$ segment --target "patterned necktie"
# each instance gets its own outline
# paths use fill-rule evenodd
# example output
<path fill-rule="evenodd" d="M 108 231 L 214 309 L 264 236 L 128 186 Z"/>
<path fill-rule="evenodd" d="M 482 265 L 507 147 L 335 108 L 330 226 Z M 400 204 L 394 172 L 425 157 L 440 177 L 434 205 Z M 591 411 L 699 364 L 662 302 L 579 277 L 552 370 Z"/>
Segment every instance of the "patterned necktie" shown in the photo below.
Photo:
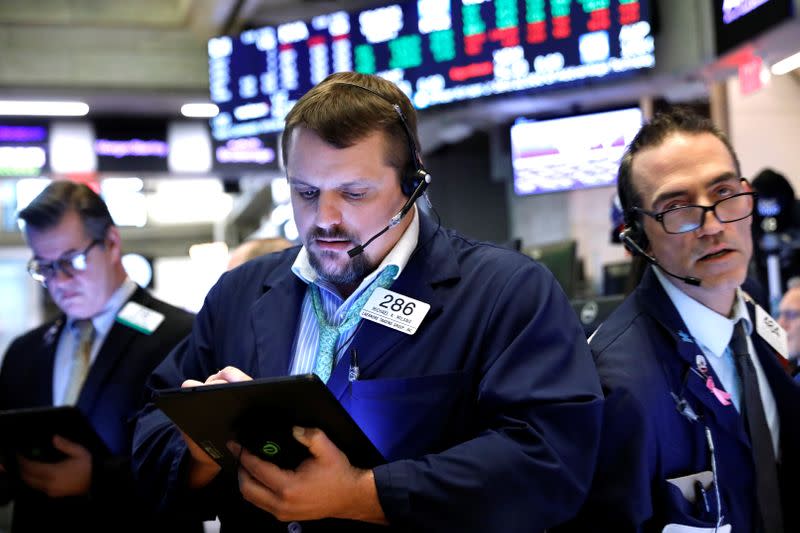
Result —
<path fill-rule="evenodd" d="M 72 333 L 76 336 L 75 350 L 73 356 L 73 360 L 67 389 L 65 394 L 63 403 L 66 405 L 75 405 L 84 382 L 88 373 L 92 346 L 94 340 L 95 332 L 91 319 L 75 321 L 72 325 Z"/>
<path fill-rule="evenodd" d="M 735 327 L 730 346 L 733 351 L 742 385 L 742 405 L 741 412 L 750 438 L 755 469 L 756 481 L 757 507 L 760 512 L 762 532 L 783 532 L 781 501 L 776 462 L 770 429 L 767 423 L 755 369 L 749 353 L 743 321 L 739 321 Z"/>
<path fill-rule="evenodd" d="M 314 373 L 320 377 L 323 382 L 327 383 L 335 364 L 334 352 L 341 333 L 353 327 L 360 319 L 359 313 L 375 290 L 379 287 L 386 288 L 391 285 L 399 269 L 396 265 L 389 265 L 381 272 L 373 282 L 353 303 L 348 310 L 344 318 L 338 326 L 331 325 L 325 316 L 318 287 L 315 283 L 310 284 L 311 298 L 319 330 L 319 345 L 315 364 Z"/>

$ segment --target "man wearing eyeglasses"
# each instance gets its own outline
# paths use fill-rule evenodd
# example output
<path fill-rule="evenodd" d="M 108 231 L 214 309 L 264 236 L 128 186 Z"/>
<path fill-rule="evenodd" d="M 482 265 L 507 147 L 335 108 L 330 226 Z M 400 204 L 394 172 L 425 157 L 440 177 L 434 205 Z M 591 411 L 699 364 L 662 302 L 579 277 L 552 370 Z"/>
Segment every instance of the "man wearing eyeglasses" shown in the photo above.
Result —
<path fill-rule="evenodd" d="M 128 278 L 121 262 L 121 237 L 102 199 L 87 186 L 59 180 L 50 185 L 19 214 L 33 256 L 27 268 L 33 278 L 43 284 L 62 313 L 58 318 L 17 338 L 7 350 L 0 373 L 0 411 L 43 406 L 75 405 L 83 412 L 111 452 L 111 457 L 93 457 L 85 447 L 56 435 L 52 445 L 67 457 L 55 464 L 21 456 L 5 466 L 15 474 L 9 475 L 10 493 L 0 494 L 0 501 L 15 500 L 11 531 L 52 531 L 77 527 L 84 531 L 143 531 L 145 526 L 170 526 L 200 529 L 201 523 L 157 522 L 137 501 L 130 468 L 132 429 L 128 421 L 143 404 L 145 379 L 159 362 L 191 329 L 192 315 L 154 298 Z"/>
<path fill-rule="evenodd" d="M 739 162 L 727 138 L 708 120 L 685 110 L 678 109 L 659 115 L 642 127 L 623 156 L 618 176 L 618 190 L 626 220 L 622 241 L 651 264 L 634 291 L 589 340 L 606 397 L 598 465 L 586 505 L 567 530 L 576 531 L 753 532 L 798 531 L 800 527 L 790 505 L 798 501 L 798 389 L 780 366 L 776 352 L 786 351 L 781 328 L 741 290 L 753 249 L 750 228 L 755 196 L 746 180 L 741 179 Z"/>

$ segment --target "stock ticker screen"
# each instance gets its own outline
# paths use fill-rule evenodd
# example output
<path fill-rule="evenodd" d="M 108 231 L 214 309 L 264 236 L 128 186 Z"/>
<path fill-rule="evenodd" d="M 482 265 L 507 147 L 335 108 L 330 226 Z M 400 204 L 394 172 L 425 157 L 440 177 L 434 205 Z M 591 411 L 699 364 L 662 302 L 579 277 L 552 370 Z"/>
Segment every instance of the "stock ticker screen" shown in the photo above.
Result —
<path fill-rule="evenodd" d="M 211 100 L 220 107 L 220 114 L 210 122 L 216 143 L 282 131 L 285 115 L 303 94 L 334 71 L 352 71 L 379 75 L 396 83 L 419 109 L 493 95 L 575 84 L 585 80 L 612 77 L 654 66 L 654 49 L 648 0 L 412 0 L 351 12 L 340 11 L 300 21 L 246 31 L 238 36 L 217 37 L 208 42 Z"/>

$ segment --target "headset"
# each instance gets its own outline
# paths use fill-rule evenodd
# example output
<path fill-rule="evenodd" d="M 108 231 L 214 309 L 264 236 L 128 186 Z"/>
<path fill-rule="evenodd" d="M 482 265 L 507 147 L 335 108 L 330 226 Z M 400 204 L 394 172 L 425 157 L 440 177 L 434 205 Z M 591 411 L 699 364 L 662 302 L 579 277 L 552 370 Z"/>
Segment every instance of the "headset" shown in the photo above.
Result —
<path fill-rule="evenodd" d="M 422 159 L 407 120 L 399 104 L 391 101 L 387 97 L 376 91 L 365 86 L 350 82 L 338 81 L 334 85 L 343 85 L 357 88 L 370 93 L 376 96 L 390 105 L 397 114 L 399 121 L 406 138 L 410 156 L 410 165 L 405 169 L 401 178 L 401 190 L 405 196 L 411 198 L 421 186 L 423 190 L 415 196 L 419 197 L 430 182 L 430 175 L 424 167 L 422 163 Z"/>
<path fill-rule="evenodd" d="M 399 104 L 391 101 L 387 97 L 372 89 L 352 82 L 338 81 L 333 84 L 354 87 L 373 94 L 390 105 L 396 113 L 405 135 L 408 145 L 411 163 L 403 172 L 401 179 L 401 191 L 408 199 L 398 212 L 394 215 L 383 229 L 371 237 L 363 244 L 356 246 L 346 252 L 352 258 L 362 253 L 368 245 L 387 231 L 398 224 L 410 210 L 414 204 L 425 192 L 431 181 L 431 176 L 423 166 L 421 156 L 406 118 Z"/>

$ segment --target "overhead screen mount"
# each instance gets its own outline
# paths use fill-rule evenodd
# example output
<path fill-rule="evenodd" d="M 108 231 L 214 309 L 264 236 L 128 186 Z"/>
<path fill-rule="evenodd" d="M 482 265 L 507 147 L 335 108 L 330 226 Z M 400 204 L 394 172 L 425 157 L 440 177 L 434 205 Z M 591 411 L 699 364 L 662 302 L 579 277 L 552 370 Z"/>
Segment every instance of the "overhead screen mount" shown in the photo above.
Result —
<path fill-rule="evenodd" d="M 412 0 L 359 11 L 333 13 L 277 26 L 248 30 L 240 35 L 213 38 L 208 42 L 211 100 L 220 107 L 220 114 L 211 121 L 213 137 L 219 142 L 281 131 L 286 113 L 303 94 L 334 71 L 352 71 L 381 75 L 396 83 L 419 109 L 492 95 L 573 85 L 589 80 L 616 77 L 655 66 L 649 1 L 611 0 L 489 0 Z"/>

